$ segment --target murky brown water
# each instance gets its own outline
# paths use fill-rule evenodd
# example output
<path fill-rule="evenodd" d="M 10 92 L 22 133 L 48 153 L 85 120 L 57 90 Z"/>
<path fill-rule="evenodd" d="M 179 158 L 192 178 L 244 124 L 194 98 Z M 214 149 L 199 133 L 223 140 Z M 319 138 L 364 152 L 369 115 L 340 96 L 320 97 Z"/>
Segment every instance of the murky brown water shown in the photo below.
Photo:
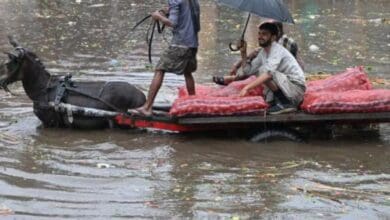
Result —
<path fill-rule="evenodd" d="M 0 90 L 0 217 L 12 219 L 103 219 L 150 218 L 241 219 L 388 219 L 390 215 L 390 126 L 385 124 L 374 130 L 336 131 L 333 139 L 314 138 L 303 144 L 281 141 L 265 143 L 250 143 L 239 135 L 215 133 L 184 135 L 149 131 L 127 130 L 80 131 L 58 129 L 43 129 L 32 111 L 32 104 L 24 94 L 20 84 L 9 87 L 20 96 L 9 96 Z M 150 11 L 162 5 L 164 1 L 113 0 L 109 1 L 73 1 L 0 0 L 0 51 L 11 50 L 5 35 L 14 34 L 21 44 L 38 54 L 53 74 L 73 73 L 75 78 L 86 80 L 123 80 L 135 84 L 146 91 L 152 75 L 147 59 L 145 36 L 146 24 L 133 33 L 128 32 L 131 26 Z M 298 24 L 286 28 L 288 33 L 298 41 L 308 72 L 334 72 L 356 65 L 366 65 L 371 76 L 389 79 L 390 57 L 390 2 L 386 0 L 340 0 L 336 1 L 304 0 L 290 0 L 289 6 Z M 228 52 L 227 43 L 239 36 L 246 14 L 216 4 L 210 0 L 202 0 L 202 28 L 199 56 L 199 69 L 196 74 L 196 82 L 209 82 L 211 74 L 223 74 L 239 55 Z M 177 86 L 184 84 L 183 78 L 168 74 L 158 98 L 158 102 L 170 102 L 175 96 Z M 154 61 L 158 61 L 158 55 L 166 45 L 161 36 L 155 40 Z M 259 19 L 255 18 L 251 23 L 247 38 L 254 47 L 255 29 Z M 314 44 L 321 48 L 317 53 L 310 52 L 309 47 Z"/>

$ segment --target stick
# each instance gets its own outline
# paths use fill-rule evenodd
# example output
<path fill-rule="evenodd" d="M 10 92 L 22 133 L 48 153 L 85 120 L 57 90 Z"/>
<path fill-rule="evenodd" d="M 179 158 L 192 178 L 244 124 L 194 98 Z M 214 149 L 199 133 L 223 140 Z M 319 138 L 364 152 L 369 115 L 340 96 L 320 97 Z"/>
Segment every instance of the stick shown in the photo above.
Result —
<path fill-rule="evenodd" d="M 117 112 L 116 112 L 98 109 L 86 107 L 83 107 L 65 103 L 60 103 L 57 105 L 59 111 L 63 113 L 68 113 L 66 112 L 70 111 L 74 114 L 80 114 L 84 116 L 97 117 L 114 117 L 121 113 Z M 49 106 L 55 108 L 56 106 L 54 103 L 55 102 L 51 102 L 50 101 Z"/>

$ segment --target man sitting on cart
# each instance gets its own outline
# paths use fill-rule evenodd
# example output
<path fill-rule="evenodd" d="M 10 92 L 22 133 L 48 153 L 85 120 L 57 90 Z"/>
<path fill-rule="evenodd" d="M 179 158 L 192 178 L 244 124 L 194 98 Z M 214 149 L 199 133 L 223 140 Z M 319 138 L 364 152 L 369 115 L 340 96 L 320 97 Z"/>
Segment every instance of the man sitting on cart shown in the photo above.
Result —
<path fill-rule="evenodd" d="M 252 75 L 256 75 L 257 77 L 254 81 L 245 86 L 240 92 L 240 96 L 246 96 L 250 90 L 260 85 L 263 85 L 265 89 L 264 91 L 265 99 L 271 106 L 269 110 L 268 109 L 269 114 L 278 114 L 296 111 L 303 98 L 306 89 L 304 72 L 292 54 L 285 48 L 276 42 L 278 32 L 278 28 L 276 24 L 271 22 L 265 22 L 259 26 L 258 38 L 259 46 L 262 48 L 257 55 L 252 61 L 247 58 L 247 45 L 245 41 L 243 41 L 240 49 L 242 61 L 243 74 L 247 76 Z"/>
<path fill-rule="evenodd" d="M 296 42 L 290 37 L 289 37 L 284 33 L 283 24 L 282 22 L 270 19 L 266 22 L 274 23 L 277 25 L 278 29 L 278 33 L 276 41 L 277 42 L 285 47 L 294 57 L 303 70 L 304 70 L 304 63 L 301 57 L 298 52 L 298 46 Z M 229 75 L 223 76 L 213 76 L 213 82 L 220 85 L 227 85 L 232 82 L 235 81 L 243 80 L 248 76 L 237 74 L 242 65 L 242 60 L 240 60 L 233 64 L 231 69 L 229 73 Z M 261 47 L 257 48 L 255 48 L 252 52 L 248 54 L 247 59 L 249 60 L 253 60 L 258 54 L 261 49 Z"/>

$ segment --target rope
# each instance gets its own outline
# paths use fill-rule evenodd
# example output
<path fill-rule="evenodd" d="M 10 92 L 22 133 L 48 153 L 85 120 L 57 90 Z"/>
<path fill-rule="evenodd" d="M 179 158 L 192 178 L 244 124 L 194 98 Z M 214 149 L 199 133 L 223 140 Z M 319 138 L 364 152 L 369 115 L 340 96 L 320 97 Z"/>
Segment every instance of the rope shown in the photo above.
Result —
<path fill-rule="evenodd" d="M 153 21 L 149 27 L 148 31 L 147 32 L 146 39 L 148 46 L 148 58 L 150 63 L 152 63 L 152 46 L 154 35 L 156 29 L 157 27 L 157 32 L 160 34 L 164 34 L 165 24 L 164 24 L 161 26 L 159 21 Z M 149 34 L 151 32 L 150 36 L 149 38 Z M 164 39 L 165 40 L 166 40 L 165 36 Z"/>

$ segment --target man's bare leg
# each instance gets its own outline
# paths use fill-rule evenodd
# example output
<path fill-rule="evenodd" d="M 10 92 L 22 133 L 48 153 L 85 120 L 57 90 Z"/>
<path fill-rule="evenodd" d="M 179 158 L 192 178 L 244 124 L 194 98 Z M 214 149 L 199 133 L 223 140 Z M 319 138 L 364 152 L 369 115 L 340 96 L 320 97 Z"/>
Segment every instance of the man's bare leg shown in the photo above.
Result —
<path fill-rule="evenodd" d="M 187 73 L 185 73 L 184 76 L 185 78 L 187 91 L 189 95 L 195 95 L 195 82 L 191 72 Z"/>
<path fill-rule="evenodd" d="M 270 90 L 274 92 L 279 90 L 278 86 L 276 84 L 273 80 L 268 80 L 270 81 L 267 81 L 264 83 Z"/>
<path fill-rule="evenodd" d="M 148 92 L 147 99 L 145 103 L 142 107 L 138 108 L 137 111 L 144 115 L 149 116 L 147 115 L 152 115 L 152 107 L 157 94 L 162 84 L 164 77 L 164 72 L 160 70 L 156 70 L 152 81 Z"/>
<path fill-rule="evenodd" d="M 270 80 L 265 83 L 265 84 L 273 93 L 274 94 L 274 98 L 276 97 L 278 100 L 284 104 L 290 104 L 290 102 L 280 89 L 277 85 L 273 80 Z"/>
<path fill-rule="evenodd" d="M 237 76 L 223 76 L 223 80 L 225 85 L 227 85 L 234 81 L 235 81 L 236 77 Z"/>
<path fill-rule="evenodd" d="M 224 79 L 225 85 L 227 85 L 231 83 L 231 82 L 243 80 L 249 77 L 250 76 L 242 75 L 235 75 L 231 76 L 223 76 L 223 81 Z"/>

